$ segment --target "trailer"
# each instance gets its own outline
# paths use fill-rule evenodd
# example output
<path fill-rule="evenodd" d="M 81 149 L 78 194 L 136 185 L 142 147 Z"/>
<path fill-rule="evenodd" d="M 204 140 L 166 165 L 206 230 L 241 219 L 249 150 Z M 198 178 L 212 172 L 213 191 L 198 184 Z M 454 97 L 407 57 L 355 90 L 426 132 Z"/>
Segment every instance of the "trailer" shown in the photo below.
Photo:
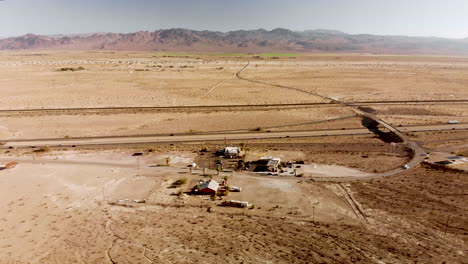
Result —
<path fill-rule="evenodd" d="M 220 205 L 224 206 L 237 207 L 243 208 L 246 208 L 250 206 L 249 202 L 245 201 L 228 200 L 226 201 L 225 201 Z"/>

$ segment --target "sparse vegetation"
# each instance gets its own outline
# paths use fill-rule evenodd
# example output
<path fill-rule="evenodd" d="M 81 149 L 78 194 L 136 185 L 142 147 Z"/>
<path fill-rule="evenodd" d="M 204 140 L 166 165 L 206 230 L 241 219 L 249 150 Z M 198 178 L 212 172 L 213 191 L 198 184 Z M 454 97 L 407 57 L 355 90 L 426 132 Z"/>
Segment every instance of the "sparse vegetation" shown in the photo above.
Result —
<path fill-rule="evenodd" d="M 81 71 L 86 70 L 85 68 L 80 66 L 80 67 L 75 68 L 71 67 L 66 67 L 62 68 L 61 67 L 59 71 L 65 72 L 68 71 L 73 71 L 71 72 L 77 71 Z"/>
<path fill-rule="evenodd" d="M 43 146 L 38 149 L 34 150 L 34 152 L 40 153 L 49 152 L 51 150 L 50 147 L 46 146 Z"/>
<path fill-rule="evenodd" d="M 299 54 L 293 53 L 260 53 L 262 54 L 257 54 L 257 56 L 266 57 L 277 57 L 275 58 L 282 57 L 287 57 L 300 56 Z"/>
<path fill-rule="evenodd" d="M 294 178 L 293 174 L 263 177 L 241 172 L 229 179 L 232 169 L 253 168 L 251 161 L 263 156 L 281 157 L 285 173 L 297 168 L 297 177 L 309 176 L 326 170 L 333 177 L 340 177 L 336 166 L 330 167 L 321 164 L 345 166 L 359 170 L 348 174 L 367 172 L 381 173 L 402 167 L 411 158 L 401 143 L 393 149 L 380 138 L 367 135 L 298 138 L 288 133 L 292 138 L 256 139 L 231 139 L 206 142 L 175 143 L 191 128 L 203 132 L 229 130 L 271 131 L 330 130 L 364 128 L 359 117 L 315 124 L 306 122 L 355 115 L 350 109 L 335 104 L 277 107 L 252 106 L 247 104 L 317 103 L 322 100 L 294 90 L 239 81 L 232 74 L 247 61 L 242 59 L 219 59 L 198 54 L 203 58 L 146 60 L 144 54 L 123 53 L 125 58 L 119 63 L 116 55 L 99 53 L 99 58 L 110 57 L 110 64 L 82 64 L 91 68 L 82 73 L 51 73 L 61 77 L 51 79 L 50 71 L 67 64 L 39 67 L 13 68 L 3 67 L 7 108 L 74 107 L 93 108 L 108 105 L 163 106 L 157 110 L 116 110 L 120 114 L 100 113 L 52 113 L 4 115 L 4 138 L 69 138 L 69 132 L 75 138 L 104 135 L 117 136 L 152 134 L 173 135 L 171 142 L 119 146 L 117 152 L 106 146 L 79 146 L 79 150 L 54 144 L 53 155 L 32 153 L 50 151 L 39 147 L 45 143 L 28 142 L 29 148 L 11 150 L 10 157 L 24 153 L 37 158 L 37 163 L 48 162 L 44 155 L 59 157 L 62 148 L 68 149 L 64 156 L 85 156 L 90 165 L 71 164 L 56 173 L 61 181 L 50 181 L 53 167 L 36 164 L 21 165 L 16 169 L 1 172 L 6 199 L 0 206 L 4 219 L 2 235 L 11 238 L 13 246 L 5 251 L 15 256 L 29 256 L 33 245 L 43 241 L 69 241 L 80 250 L 61 262 L 78 262 L 83 252 L 96 251 L 97 263 L 105 262 L 103 252 L 109 252 L 116 262 L 128 262 L 158 261 L 158 257 L 175 262 L 184 261 L 170 253 L 185 248 L 192 259 L 212 263 L 225 261 L 237 263 L 260 259 L 274 263 L 311 263 L 384 262 L 461 263 L 464 259 L 453 250 L 462 248 L 466 235 L 466 202 L 466 174 L 441 167 L 418 167 L 394 176 L 351 183 L 350 195 L 363 210 L 373 225 L 369 227 L 345 202 L 333 183 L 314 182 L 308 178 Z M 351 102 L 374 100 L 423 99 L 461 97 L 466 93 L 459 84 L 468 81 L 460 63 L 451 70 L 449 58 L 409 62 L 403 56 L 395 64 L 388 58 L 340 54 L 340 62 L 323 67 L 317 61 L 333 61 L 334 55 L 305 55 L 293 63 L 272 60 L 274 56 L 252 61 L 243 75 L 257 80 L 295 87 Z M 405 126 L 414 122 L 442 122 L 449 117 L 431 115 L 444 113 L 466 115 L 466 103 L 418 106 L 429 111 L 409 112 L 413 105 L 405 104 L 402 110 L 370 104 L 376 113 L 417 114 L 417 117 L 381 116 L 383 120 Z M 224 199 L 252 203 L 252 211 L 220 207 L 220 197 L 194 195 L 185 199 L 185 193 L 199 189 L 207 177 L 228 180 L 233 190 L 218 192 Z M 447 153 L 467 154 L 467 150 L 453 147 L 466 144 L 466 131 L 436 132 L 415 132 L 420 143 L 432 142 L 428 149 L 443 147 Z M 48 247 L 40 247 L 33 252 L 44 256 L 43 262 L 53 262 L 54 255 L 67 256 L 69 247 L 55 247 L 47 257 Z M 212 154 L 225 146 L 240 146 L 243 150 L 239 158 L 229 159 Z M 32 228 L 37 223 L 28 216 L 34 212 L 57 232 L 40 234 L 43 228 Z M 29 245 L 14 235 L 18 224 L 30 233 L 26 240 L 44 237 Z M 208 105 L 206 111 L 172 110 L 172 106 Z M 317 212 L 317 222 L 312 218 L 311 200 L 319 199 L 323 205 Z M 96 167 L 92 163 L 103 162 L 111 155 L 114 162 L 130 167 L 121 169 L 115 164 Z M 201 94 L 223 79 L 231 77 L 216 89 L 210 97 L 202 98 Z M 120 205 L 126 210 L 111 210 L 105 201 L 127 200 Z M 212 105 L 243 104 L 241 112 L 222 105 L 220 110 L 208 106 Z M 175 69 L 164 72 L 158 68 L 149 67 L 145 64 L 161 63 L 165 69 L 172 64 Z M 77 195 L 76 188 L 94 188 L 93 195 Z M 136 67 L 152 69 L 150 73 L 127 74 Z M 226 169 L 219 177 L 215 163 L 222 162 Z M 133 197 L 144 197 L 148 206 L 139 206 Z M 77 232 L 67 232 L 70 224 L 84 227 Z M 451 216 L 446 236 L 442 236 L 447 215 Z M 188 175 L 191 162 L 197 162 L 199 169 Z M 134 152 L 145 153 L 141 160 L 129 157 Z M 107 234 L 104 241 L 98 242 L 94 233 Z M 70 207 L 55 205 L 55 198 L 65 201 Z M 195 65 L 196 70 L 180 69 L 183 64 Z M 85 209 L 96 207 L 91 218 Z M 102 202 L 96 203 L 95 196 L 99 196 L 102 188 Z M 137 161 L 147 168 L 136 171 Z M 28 98 L 30 89 L 40 92 Z M 468 122 L 468 117 L 459 117 L 460 123 Z M 297 165 L 291 166 L 289 160 L 298 160 Z M 204 213 L 207 207 L 217 213 Z M 219 189 L 230 189 L 227 183 Z M 102 90 L 93 94 L 98 85 Z M 45 191 L 44 199 L 37 195 Z M 88 243 L 96 247 L 89 251 Z M 448 88 L 439 93 L 438 87 Z M 117 158 L 123 150 L 122 161 Z M 84 206 L 73 208 L 78 202 Z M 51 61 L 56 62 L 51 51 Z"/>
<path fill-rule="evenodd" d="M 257 128 L 250 129 L 250 131 L 259 132 L 261 132 L 265 130 L 261 127 L 255 127 Z"/>
<path fill-rule="evenodd" d="M 179 179 L 173 182 L 171 185 L 172 188 L 177 188 L 187 183 L 188 179 L 184 177 L 184 178 Z"/>

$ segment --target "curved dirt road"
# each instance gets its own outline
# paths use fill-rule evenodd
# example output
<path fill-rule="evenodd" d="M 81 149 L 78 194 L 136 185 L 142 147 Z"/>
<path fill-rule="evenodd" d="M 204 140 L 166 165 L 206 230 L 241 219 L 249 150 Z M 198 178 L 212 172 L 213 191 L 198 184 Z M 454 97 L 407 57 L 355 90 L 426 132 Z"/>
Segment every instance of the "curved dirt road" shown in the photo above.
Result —
<path fill-rule="evenodd" d="M 360 109 L 358 105 L 339 101 L 333 98 L 316 93 L 305 90 L 299 88 L 286 86 L 278 84 L 273 84 L 261 81 L 251 79 L 240 76 L 240 72 L 236 74 L 239 79 L 255 83 L 259 83 L 276 87 L 295 91 L 322 98 L 323 100 L 327 100 L 353 109 L 353 111 L 360 115 L 371 119 L 383 126 L 396 135 L 413 151 L 413 158 L 408 164 L 409 169 L 413 168 L 419 165 L 423 159 L 421 155 L 425 152 L 421 145 L 414 141 L 413 141 L 399 130 L 388 123 L 382 120 L 376 116 L 370 113 L 364 111 Z M 380 177 L 393 175 L 401 172 L 406 169 L 400 168 L 383 174 L 379 174 Z"/>

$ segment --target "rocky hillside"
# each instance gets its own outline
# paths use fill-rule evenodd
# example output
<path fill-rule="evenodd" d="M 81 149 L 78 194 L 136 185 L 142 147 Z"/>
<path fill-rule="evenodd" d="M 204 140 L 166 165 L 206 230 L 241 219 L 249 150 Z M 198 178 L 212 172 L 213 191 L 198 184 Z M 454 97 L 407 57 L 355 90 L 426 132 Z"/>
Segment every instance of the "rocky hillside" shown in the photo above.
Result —
<path fill-rule="evenodd" d="M 257 30 L 246 30 L 232 31 L 227 33 L 211 31 L 197 31 L 185 29 L 172 29 L 150 32 L 146 31 L 126 34 L 108 33 L 103 33 L 76 35 L 69 35 L 45 36 L 30 34 L 18 37 L 0 39 L 0 50 L 127 50 L 140 51 L 188 51 L 211 52 L 346 52 L 369 53 L 406 54 L 461 54 L 468 55 L 468 39 L 449 39 L 429 37 L 383 36 L 365 34 L 353 35 L 331 30 L 311 30 L 298 32 L 280 28 L 269 31 L 261 29 Z"/>

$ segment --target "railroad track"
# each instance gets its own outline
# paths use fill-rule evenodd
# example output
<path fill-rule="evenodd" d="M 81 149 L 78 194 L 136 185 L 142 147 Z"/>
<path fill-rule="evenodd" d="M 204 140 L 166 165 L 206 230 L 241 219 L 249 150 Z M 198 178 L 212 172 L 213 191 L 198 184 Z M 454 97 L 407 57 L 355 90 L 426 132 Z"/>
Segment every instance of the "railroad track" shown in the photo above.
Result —
<path fill-rule="evenodd" d="M 158 106 L 136 107 L 131 106 L 127 107 L 94 107 L 72 108 L 42 108 L 20 109 L 0 109 L 0 115 L 22 115 L 45 114 L 104 114 L 146 112 L 202 112 L 225 111 L 252 111 L 257 110 L 261 111 L 292 108 L 290 109 L 317 107 L 340 107 L 344 106 L 355 107 L 366 105 L 405 105 L 458 104 L 468 104 L 468 99 L 452 100 L 418 100 L 396 101 L 367 101 L 345 102 L 340 102 L 328 97 L 322 97 L 330 102 L 293 103 L 285 104 L 257 104 L 247 105 L 243 104 L 223 105 L 199 105 L 177 106 Z M 299 89 L 293 89 L 312 95 L 317 94 Z M 285 88 L 286 86 L 279 85 L 280 87 Z M 261 82 L 263 85 L 268 83 Z M 244 78 L 242 80 L 248 80 Z"/>

